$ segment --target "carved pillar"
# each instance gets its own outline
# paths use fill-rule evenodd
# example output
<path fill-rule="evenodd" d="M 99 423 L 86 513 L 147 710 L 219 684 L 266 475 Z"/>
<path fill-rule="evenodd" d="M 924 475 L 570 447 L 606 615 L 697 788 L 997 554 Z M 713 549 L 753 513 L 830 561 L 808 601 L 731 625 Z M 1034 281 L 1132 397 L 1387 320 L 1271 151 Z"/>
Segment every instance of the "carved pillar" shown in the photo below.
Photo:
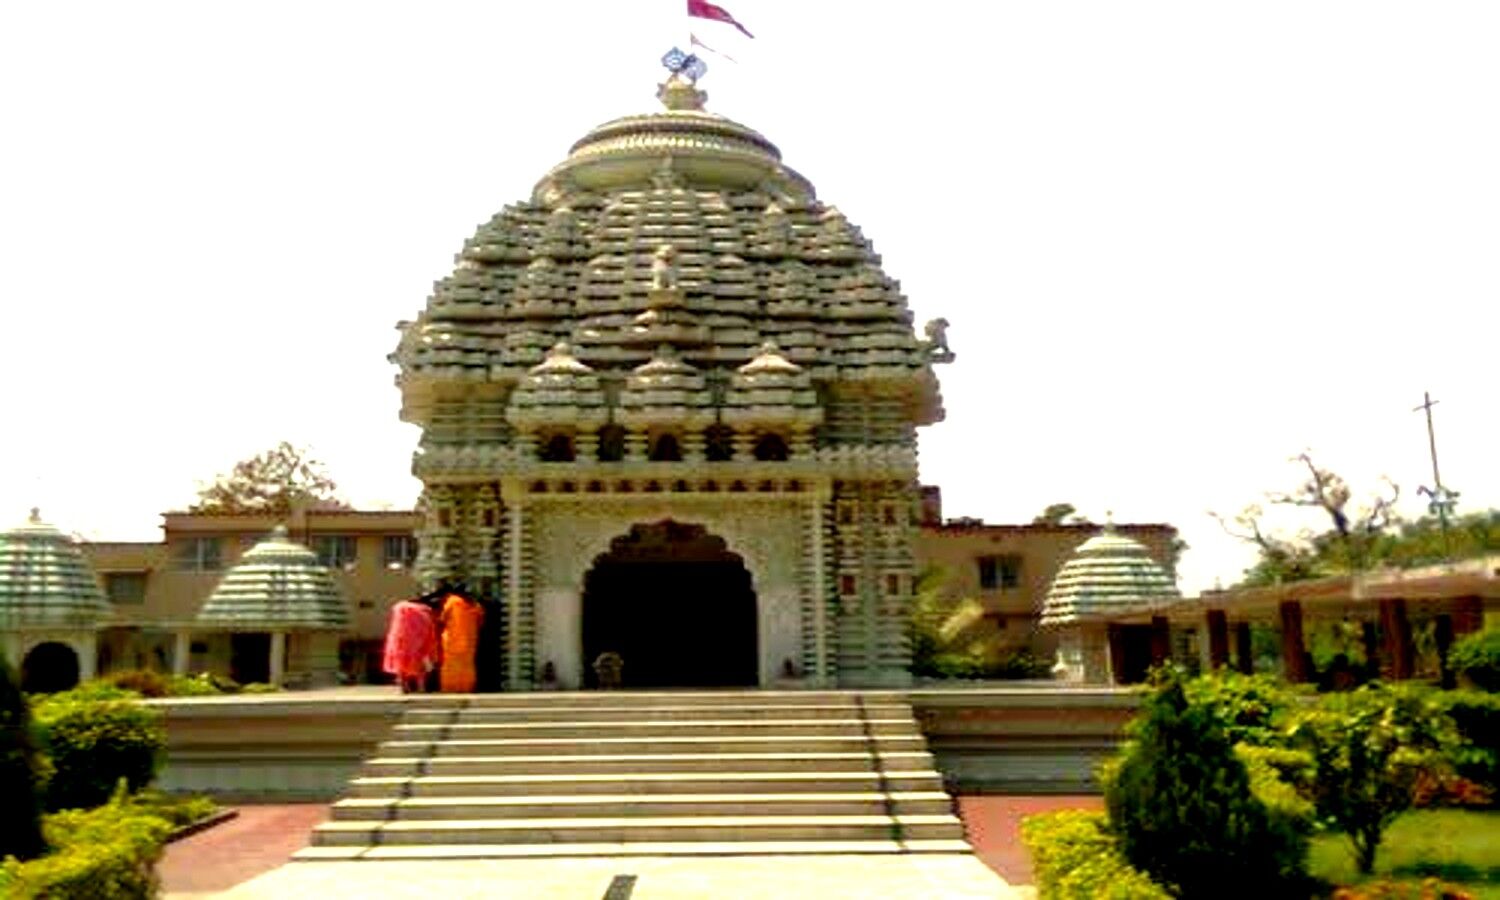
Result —
<path fill-rule="evenodd" d="M 269 658 L 268 663 L 269 672 L 268 683 L 274 686 L 281 686 L 285 676 L 286 644 L 287 636 L 284 632 L 271 632 L 270 637 Z"/>
<path fill-rule="evenodd" d="M 1398 598 L 1380 600 L 1380 614 L 1387 674 L 1393 680 L 1410 679 L 1414 673 L 1414 651 L 1410 624 L 1405 601 Z"/>
<path fill-rule="evenodd" d="M 1304 643 L 1302 610 L 1299 601 L 1283 601 L 1279 607 L 1282 630 L 1282 650 L 1284 674 L 1288 681 L 1294 683 L 1306 682 L 1309 676 L 1307 656 Z"/>
<path fill-rule="evenodd" d="M 1206 628 L 1208 635 L 1208 661 L 1210 670 L 1227 667 L 1229 659 L 1229 642 L 1227 616 L 1223 610 L 1209 610 L 1206 615 Z"/>
<path fill-rule="evenodd" d="M 1117 624 L 1108 624 L 1107 629 L 1108 655 L 1109 662 L 1108 681 L 1113 684 L 1125 684 L 1124 678 L 1126 649 L 1126 632 L 1125 627 Z"/>
<path fill-rule="evenodd" d="M 706 457 L 706 438 L 702 429 L 696 428 L 689 428 L 682 434 L 682 449 L 684 462 L 703 462 Z"/>
<path fill-rule="evenodd" d="M 534 641 L 533 624 L 525 613 L 530 612 L 532 599 L 524 579 L 526 546 L 526 506 L 524 497 L 518 489 L 515 501 L 508 506 L 505 515 L 508 586 L 506 591 L 507 627 L 507 660 L 505 684 L 507 690 L 524 690 L 531 687 L 529 670 L 524 661 L 534 655 Z"/>
<path fill-rule="evenodd" d="M 804 651 L 804 668 L 820 688 L 829 685 L 827 618 L 827 573 L 825 555 L 825 502 L 820 490 L 810 498 L 805 512 L 807 524 L 804 541 L 808 562 L 808 569 L 805 575 L 806 582 L 803 586 L 805 608 L 804 621 L 804 647 L 809 649 Z"/>
<path fill-rule="evenodd" d="M 737 429 L 732 436 L 733 456 L 733 461 L 748 461 L 754 458 L 755 435 L 745 430 Z"/>
<path fill-rule="evenodd" d="M 625 436 L 624 457 L 625 461 L 634 462 L 642 462 L 648 458 L 648 435 L 644 430 L 632 429 Z"/>
<path fill-rule="evenodd" d="M 178 629 L 174 634 L 173 675 L 184 676 L 189 673 L 189 669 L 191 646 L 191 632 L 186 629 Z"/>

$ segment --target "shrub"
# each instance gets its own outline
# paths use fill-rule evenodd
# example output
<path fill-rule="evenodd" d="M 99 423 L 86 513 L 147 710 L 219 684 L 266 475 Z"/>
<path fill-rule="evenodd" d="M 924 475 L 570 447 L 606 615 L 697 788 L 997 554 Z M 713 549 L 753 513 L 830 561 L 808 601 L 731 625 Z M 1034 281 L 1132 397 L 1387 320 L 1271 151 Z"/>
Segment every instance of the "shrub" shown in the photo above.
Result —
<path fill-rule="evenodd" d="M 1500 794 L 1500 694 L 1472 691 L 1446 691 L 1434 696 L 1438 706 L 1450 717 L 1456 729 L 1458 740 L 1450 751 L 1449 758 L 1458 777 L 1487 792 L 1492 801 Z"/>
<path fill-rule="evenodd" d="M 1172 895 L 1128 863 L 1108 829 L 1103 815 L 1089 812 L 1065 811 L 1046 815 L 1026 817 L 1021 826 L 1022 838 L 1030 853 L 1039 896 L 1051 900 L 1094 900 L 1099 897 L 1114 900 L 1170 900 Z"/>
<path fill-rule="evenodd" d="M 1196 707 L 1205 708 L 1220 722 L 1231 742 L 1270 747 L 1284 746 L 1286 742 L 1285 729 L 1289 716 L 1296 706 L 1296 695 L 1284 683 L 1270 675 L 1246 675 L 1230 671 L 1220 671 L 1184 682 L 1184 689 L 1189 702 Z"/>
<path fill-rule="evenodd" d="M 1311 787 L 1318 814 L 1333 823 L 1351 839 L 1359 872 L 1369 875 L 1386 828 L 1401 813 L 1412 807 L 1421 778 L 1441 775 L 1450 768 L 1445 755 L 1457 740 L 1452 724 L 1428 692 L 1412 686 L 1394 687 L 1374 682 L 1349 693 L 1325 695 L 1317 708 L 1304 711 L 1290 733 L 1295 743 L 1311 752 L 1317 773 Z"/>
<path fill-rule="evenodd" d="M 45 897 L 51 900 L 86 900 L 134 900 L 156 896 L 158 885 L 154 871 L 163 843 L 173 826 L 153 814 L 132 809 L 118 795 L 112 803 L 89 810 L 69 810 L 44 817 L 45 836 L 55 852 L 24 863 L 13 859 L 0 863 L 0 895 L 21 898 Z"/>
<path fill-rule="evenodd" d="M 1304 888 L 1305 862 L 1310 821 L 1286 791 L 1269 791 L 1270 783 L 1280 783 L 1270 760 L 1256 760 L 1254 780 L 1213 705 L 1190 703 L 1180 674 L 1166 669 L 1128 729 L 1129 739 L 1104 778 L 1109 821 L 1129 862 L 1184 898 L 1231 896 L 1291 896 Z M 1262 792 L 1280 803 L 1273 809 L 1255 795 L 1256 780 Z"/>
<path fill-rule="evenodd" d="M 171 795 L 152 789 L 147 789 L 128 797 L 128 805 L 133 810 L 154 815 L 167 821 L 175 828 L 190 825 L 216 813 L 221 809 L 210 797 L 196 795 L 180 796 Z"/>
<path fill-rule="evenodd" d="M 40 819 L 39 774 L 39 758 L 33 738 L 28 705 L 4 658 L 0 656 L 0 798 L 5 798 L 0 804 L 0 860 L 10 855 L 24 860 L 40 855 L 44 849 Z"/>
<path fill-rule="evenodd" d="M 1477 688 L 1490 692 L 1500 691 L 1500 628 L 1492 627 L 1466 635 L 1452 646 L 1449 655 L 1449 665 L 1459 675 L 1467 679 Z"/>
<path fill-rule="evenodd" d="M 109 798 L 122 778 L 132 792 L 143 788 L 153 780 L 166 744 L 161 712 L 127 699 L 81 699 L 71 691 L 50 696 L 36 706 L 36 718 L 43 745 L 55 768 L 45 795 L 48 810 L 98 806 Z"/>

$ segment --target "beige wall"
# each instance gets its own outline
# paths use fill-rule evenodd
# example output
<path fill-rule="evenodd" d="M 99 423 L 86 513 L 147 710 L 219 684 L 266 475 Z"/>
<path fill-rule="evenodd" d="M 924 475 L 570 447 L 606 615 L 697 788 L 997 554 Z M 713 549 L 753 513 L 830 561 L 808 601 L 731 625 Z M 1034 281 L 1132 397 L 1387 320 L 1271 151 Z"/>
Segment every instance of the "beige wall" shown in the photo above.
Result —
<path fill-rule="evenodd" d="M 945 593 L 949 598 L 978 598 L 989 616 L 997 644 L 1008 649 L 1026 646 L 1047 657 L 1053 648 L 1047 636 L 1036 634 L 1035 620 L 1054 575 L 1080 544 L 1098 532 L 1098 525 L 996 525 L 951 523 L 922 525 L 914 548 L 919 569 L 934 565 L 945 575 Z M 116 605 L 112 626 L 164 632 L 189 626 L 221 576 L 258 539 L 280 522 L 265 516 L 202 516 L 168 512 L 164 517 L 163 543 L 87 543 L 81 548 L 104 582 L 114 572 L 146 572 L 145 602 Z M 420 520 L 413 512 L 300 512 L 288 522 L 290 538 L 313 546 L 318 536 L 348 535 L 356 539 L 355 563 L 335 573 L 352 608 L 354 628 L 346 637 L 377 643 L 383 635 L 388 610 L 395 601 L 416 594 L 418 587 L 410 568 L 390 569 L 383 564 L 384 538 L 388 535 L 412 535 Z M 181 571 L 176 561 L 184 543 L 199 537 L 219 538 L 222 551 L 221 568 L 208 572 Z M 980 557 L 1015 555 L 1020 561 L 1018 584 L 1013 588 L 981 589 L 979 563 Z M 1118 525 L 1118 532 L 1142 542 L 1157 561 L 1169 563 L 1175 530 L 1166 525 Z M 192 669 L 221 668 L 228 651 L 206 634 L 195 639 L 213 644 L 213 652 L 194 656 Z M 159 640 L 148 633 L 117 649 L 121 657 L 134 658 L 137 647 L 155 646 Z"/>
<path fill-rule="evenodd" d="M 937 567 L 944 579 L 943 594 L 950 599 L 975 598 L 981 603 L 1002 647 L 1011 649 L 1029 646 L 1042 656 L 1049 656 L 1054 648 L 1050 638 L 1036 633 L 1035 623 L 1054 576 L 1080 544 L 1101 531 L 1098 525 L 1000 525 L 951 523 L 922 525 L 914 547 L 919 567 Z M 1117 532 L 1142 543 L 1154 559 L 1166 566 L 1171 561 L 1172 543 L 1177 533 L 1171 526 L 1151 524 L 1135 525 L 1116 525 Z M 1019 559 L 1018 584 L 1012 588 L 981 588 L 979 559 L 986 556 L 1013 556 Z"/>

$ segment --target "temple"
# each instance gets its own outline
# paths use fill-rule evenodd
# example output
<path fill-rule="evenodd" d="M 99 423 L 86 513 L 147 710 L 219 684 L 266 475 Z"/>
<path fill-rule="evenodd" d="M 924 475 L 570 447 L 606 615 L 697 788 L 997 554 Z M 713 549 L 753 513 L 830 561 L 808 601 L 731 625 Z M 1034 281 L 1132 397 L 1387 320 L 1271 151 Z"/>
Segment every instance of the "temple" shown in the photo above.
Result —
<path fill-rule="evenodd" d="M 917 429 L 944 416 L 933 364 L 952 359 L 941 322 L 919 338 L 903 296 L 862 233 L 783 161 L 775 145 L 752 129 L 704 110 L 704 92 L 676 73 L 658 91 L 664 110 L 607 122 L 584 135 L 523 202 L 507 207 L 477 230 L 414 322 L 402 323 L 397 362 L 403 419 L 423 428 L 413 472 L 423 481 L 417 574 L 425 584 L 459 580 L 502 607 L 505 688 L 588 686 L 596 654 L 617 651 L 641 686 L 766 685 L 789 678 L 812 686 L 899 685 L 908 679 L 907 617 L 916 571 L 913 549 L 918 522 Z"/>

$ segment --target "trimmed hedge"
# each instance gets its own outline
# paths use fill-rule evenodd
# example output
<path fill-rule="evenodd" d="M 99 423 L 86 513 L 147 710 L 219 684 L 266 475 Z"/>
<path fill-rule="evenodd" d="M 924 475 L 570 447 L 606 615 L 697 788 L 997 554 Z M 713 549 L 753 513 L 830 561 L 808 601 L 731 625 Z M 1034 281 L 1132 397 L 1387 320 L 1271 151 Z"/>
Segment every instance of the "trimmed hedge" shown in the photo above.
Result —
<path fill-rule="evenodd" d="M 118 795 L 112 803 L 94 809 L 65 811 L 48 815 L 44 821 L 45 836 L 55 852 L 27 862 L 9 859 L 0 864 L 0 895 L 9 898 L 47 898 L 51 900 L 142 900 L 156 896 L 158 888 L 155 867 L 172 827 L 164 818 L 131 807 Z"/>
<path fill-rule="evenodd" d="M 128 699 L 97 699 L 97 689 L 81 693 L 65 692 L 51 695 L 36 704 L 35 714 L 39 735 L 54 768 L 44 799 L 49 810 L 94 807 L 108 801 L 123 778 L 131 792 L 140 790 L 153 781 L 165 751 L 166 735 L 161 712 Z"/>
<path fill-rule="evenodd" d="M 1063 811 L 1025 818 L 1021 825 L 1022 838 L 1030 853 L 1039 897 L 1054 900 L 1172 900 L 1172 895 L 1146 875 L 1131 867 L 1108 828 L 1104 814 L 1088 812 Z"/>
<path fill-rule="evenodd" d="M 1445 691 L 1435 695 L 1436 702 L 1454 723 L 1461 741 L 1449 754 L 1456 774 L 1489 794 L 1491 802 L 1500 802 L 1500 694 L 1477 691 Z"/>

